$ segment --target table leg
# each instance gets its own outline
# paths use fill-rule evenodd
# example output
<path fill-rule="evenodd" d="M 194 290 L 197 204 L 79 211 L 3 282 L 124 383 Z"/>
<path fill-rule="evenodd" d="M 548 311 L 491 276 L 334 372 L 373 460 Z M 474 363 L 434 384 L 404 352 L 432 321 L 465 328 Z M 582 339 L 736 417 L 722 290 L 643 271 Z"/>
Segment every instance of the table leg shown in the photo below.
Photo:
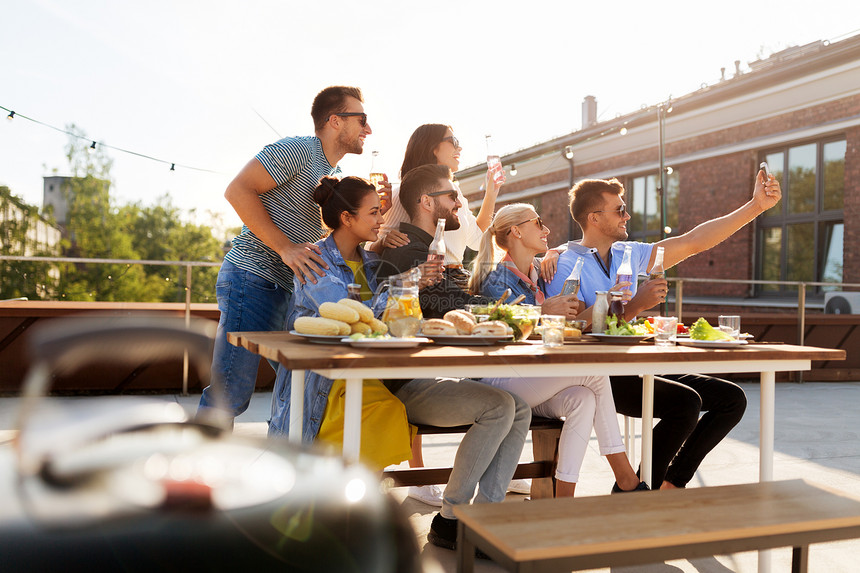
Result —
<path fill-rule="evenodd" d="M 363 378 L 346 378 L 346 385 L 344 423 L 343 456 L 348 463 L 354 463 L 358 462 L 359 458 L 361 434 L 361 418 L 362 400 Z"/>
<path fill-rule="evenodd" d="M 291 374 L 290 413 L 289 428 L 289 442 L 297 444 L 302 443 L 303 421 L 303 410 L 305 383 L 305 370 L 293 370 Z"/>
<path fill-rule="evenodd" d="M 475 553 L 475 545 L 467 540 L 465 529 L 465 525 L 459 520 L 457 535 L 457 573 L 473 573 L 474 569 Z"/>
<path fill-rule="evenodd" d="M 792 553 L 792 560 L 791 573 L 808 573 L 808 564 L 809 546 L 807 545 L 798 547 L 794 547 Z"/>
<path fill-rule="evenodd" d="M 773 481 L 775 414 L 775 371 L 762 371 L 760 378 L 760 482 Z M 758 558 L 758 573 L 770 573 L 772 552 L 769 550 L 759 551 Z"/>
<path fill-rule="evenodd" d="M 640 464 L 641 472 L 640 479 L 653 488 L 652 479 L 653 420 L 654 394 L 654 374 L 645 374 L 643 378 L 642 411 L 641 450 L 641 460 Z"/>

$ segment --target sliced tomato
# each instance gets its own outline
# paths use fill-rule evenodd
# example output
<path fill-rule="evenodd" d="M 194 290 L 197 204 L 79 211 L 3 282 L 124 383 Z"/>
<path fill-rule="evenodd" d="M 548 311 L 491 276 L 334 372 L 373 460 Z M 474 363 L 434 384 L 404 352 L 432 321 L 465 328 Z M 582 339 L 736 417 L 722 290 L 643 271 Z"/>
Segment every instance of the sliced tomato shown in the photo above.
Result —
<path fill-rule="evenodd" d="M 677 327 L 677 331 L 676 329 L 677 334 L 688 334 L 689 332 L 689 328 L 682 324 L 678 324 Z"/>

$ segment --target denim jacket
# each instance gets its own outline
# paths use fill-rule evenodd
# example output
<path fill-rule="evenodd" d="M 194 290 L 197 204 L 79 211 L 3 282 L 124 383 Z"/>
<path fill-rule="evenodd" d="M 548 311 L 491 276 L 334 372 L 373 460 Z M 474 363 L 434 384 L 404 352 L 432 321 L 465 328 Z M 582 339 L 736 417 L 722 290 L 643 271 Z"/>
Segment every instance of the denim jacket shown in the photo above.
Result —
<path fill-rule="evenodd" d="M 526 298 L 521 302 L 524 304 L 536 305 L 536 300 L 535 293 L 526 282 L 515 274 L 504 264 L 499 263 L 494 270 L 490 272 L 484 280 L 481 287 L 481 294 L 492 299 L 498 299 L 504 293 L 507 288 L 511 288 L 511 294 L 508 300 L 512 300 L 521 295 L 525 295 Z M 545 293 L 545 287 L 543 279 L 538 279 L 538 287 Z"/>
<path fill-rule="evenodd" d="M 309 282 L 302 284 L 294 278 L 294 292 L 287 320 L 286 328 L 291 331 L 296 318 L 303 316 L 316 316 L 318 305 L 324 302 L 335 302 L 348 296 L 347 284 L 354 282 L 353 271 L 347 266 L 331 235 L 316 243 L 322 251 L 321 258 L 330 266 L 325 276 L 319 277 L 316 284 Z M 313 442 L 318 433 L 333 381 L 307 370 L 305 377 L 302 442 Z M 273 395 L 269 436 L 286 436 L 289 432 L 291 381 L 291 371 L 280 365 L 277 374 Z M 369 286 L 373 292 L 377 291 L 377 272 L 379 261 L 377 255 L 359 248 Z M 365 303 L 371 307 L 375 316 L 380 317 L 387 301 L 387 288 Z"/>

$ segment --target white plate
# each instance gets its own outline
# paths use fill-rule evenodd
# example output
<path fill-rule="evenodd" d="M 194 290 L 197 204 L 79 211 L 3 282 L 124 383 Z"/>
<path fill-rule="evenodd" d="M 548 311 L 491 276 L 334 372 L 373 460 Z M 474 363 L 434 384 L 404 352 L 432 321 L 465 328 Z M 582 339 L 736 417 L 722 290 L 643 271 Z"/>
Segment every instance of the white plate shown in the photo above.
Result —
<path fill-rule="evenodd" d="M 644 335 L 611 335 L 599 333 L 592 333 L 587 335 L 597 339 L 604 343 L 613 344 L 629 345 L 638 344 L 639 342 L 653 338 L 654 334 Z"/>
<path fill-rule="evenodd" d="M 343 335 L 321 335 L 300 333 L 291 329 L 290 334 L 304 338 L 310 342 L 320 344 L 341 344 L 343 339 Z"/>
<path fill-rule="evenodd" d="M 688 338 L 686 339 L 677 339 L 677 343 L 684 346 L 687 346 L 703 348 L 728 348 L 742 346 L 748 344 L 747 340 L 697 340 Z"/>
<path fill-rule="evenodd" d="M 390 349 L 405 348 L 412 348 L 417 346 L 422 343 L 431 342 L 429 338 L 420 337 L 402 338 L 390 337 L 392 338 L 364 338 L 356 340 L 346 337 L 341 339 L 342 342 L 358 348 L 386 348 Z"/>
<path fill-rule="evenodd" d="M 425 335 L 433 340 L 436 344 L 460 346 L 488 346 L 512 341 L 512 335 L 494 336 L 451 335 Z"/>

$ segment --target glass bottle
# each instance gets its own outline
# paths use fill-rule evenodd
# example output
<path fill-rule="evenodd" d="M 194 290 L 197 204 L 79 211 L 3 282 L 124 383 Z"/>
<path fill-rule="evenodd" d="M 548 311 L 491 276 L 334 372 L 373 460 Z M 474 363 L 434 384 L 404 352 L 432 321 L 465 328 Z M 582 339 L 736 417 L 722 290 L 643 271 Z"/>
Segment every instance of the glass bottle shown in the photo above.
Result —
<path fill-rule="evenodd" d="M 444 232 L 447 219 L 441 218 L 437 220 L 436 229 L 434 237 L 429 247 L 427 262 L 438 262 L 443 263 L 447 249 L 444 239 Z"/>
<path fill-rule="evenodd" d="M 608 317 L 614 315 L 619 319 L 624 319 L 625 311 L 623 297 L 623 293 L 619 291 L 609 291 L 610 298 L 609 307 L 607 313 Z"/>
<path fill-rule="evenodd" d="M 631 263 L 632 253 L 632 246 L 626 244 L 621 264 L 618 268 L 616 274 L 616 284 L 622 282 L 629 282 L 631 284 L 621 289 L 629 291 L 632 289 L 633 280 L 632 261 Z M 628 301 L 622 301 L 622 304 L 626 304 Z"/>
<path fill-rule="evenodd" d="M 665 278 L 665 273 L 663 265 L 664 251 L 664 247 L 658 246 L 656 251 L 655 260 L 649 272 L 649 280 L 657 279 L 661 279 Z"/>
<path fill-rule="evenodd" d="M 487 147 L 487 162 L 488 168 L 491 172 L 496 185 L 502 184 L 505 180 L 504 169 L 501 163 L 500 157 L 492 148 L 490 140 L 491 135 L 486 135 L 485 139 Z"/>
<path fill-rule="evenodd" d="M 577 295 L 580 285 L 580 280 L 581 272 L 584 262 L 584 258 L 579 255 L 573 269 L 563 284 L 561 295 Z"/>
<path fill-rule="evenodd" d="M 361 285 L 357 283 L 349 283 L 347 286 L 348 292 L 348 296 L 347 298 L 358 301 L 358 302 L 362 302 L 361 295 Z"/>
<path fill-rule="evenodd" d="M 592 308 L 592 325 L 591 332 L 597 334 L 604 333 L 606 325 L 606 319 L 608 311 L 608 291 L 596 291 L 596 297 L 595 302 Z"/>

